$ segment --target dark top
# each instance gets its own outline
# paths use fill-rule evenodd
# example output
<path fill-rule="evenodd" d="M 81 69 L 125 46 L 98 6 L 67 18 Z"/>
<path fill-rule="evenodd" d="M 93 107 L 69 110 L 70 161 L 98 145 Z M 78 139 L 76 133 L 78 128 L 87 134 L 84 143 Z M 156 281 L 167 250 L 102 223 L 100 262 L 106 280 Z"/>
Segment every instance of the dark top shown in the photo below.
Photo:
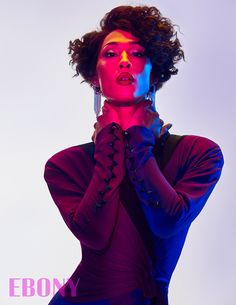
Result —
<path fill-rule="evenodd" d="M 179 258 L 190 225 L 202 209 L 218 180 L 220 176 L 223 164 L 223 155 L 218 145 L 209 139 L 200 136 L 184 135 L 178 144 L 165 168 L 161 171 L 157 163 L 158 156 L 154 151 L 155 140 L 151 131 L 144 127 L 133 126 L 123 133 L 119 125 L 112 123 L 103 128 L 97 136 L 93 161 L 80 145 L 71 147 L 57 153 L 48 160 L 45 167 L 45 178 L 52 196 L 66 224 L 80 242 L 82 251 L 82 260 L 68 282 L 60 290 L 66 299 L 80 301 L 95 301 L 115 297 L 129 292 L 137 288 L 141 289 L 145 297 L 151 298 L 155 296 L 160 299 L 157 304 L 168 304 L 167 296 L 170 279 Z M 137 228 L 124 207 L 135 201 L 133 192 L 139 200 L 132 207 L 141 210 L 149 228 L 155 255 L 154 259 L 151 259 Z M 121 186 L 130 180 L 131 188 L 123 188 L 121 197 Z M 72 285 L 77 288 L 72 290 Z"/>

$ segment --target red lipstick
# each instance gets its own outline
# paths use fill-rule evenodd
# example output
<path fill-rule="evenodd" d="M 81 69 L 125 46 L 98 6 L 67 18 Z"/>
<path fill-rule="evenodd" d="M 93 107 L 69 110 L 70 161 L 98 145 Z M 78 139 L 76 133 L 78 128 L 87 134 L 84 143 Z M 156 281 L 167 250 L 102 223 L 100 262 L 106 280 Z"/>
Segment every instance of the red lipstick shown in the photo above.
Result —
<path fill-rule="evenodd" d="M 128 85 L 133 83 L 134 82 L 134 78 L 133 77 L 130 73 L 126 72 L 121 72 L 123 73 L 120 73 L 116 79 L 116 82 L 119 84 L 124 85 Z"/>

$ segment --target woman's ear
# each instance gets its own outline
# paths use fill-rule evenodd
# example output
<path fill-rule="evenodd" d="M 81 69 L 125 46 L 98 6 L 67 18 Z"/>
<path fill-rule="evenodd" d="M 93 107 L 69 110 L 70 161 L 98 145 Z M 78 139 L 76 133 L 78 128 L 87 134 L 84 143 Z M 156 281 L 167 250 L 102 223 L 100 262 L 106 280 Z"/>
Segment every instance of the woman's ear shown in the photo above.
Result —
<path fill-rule="evenodd" d="M 151 71 L 150 76 L 150 87 L 153 83 L 153 75 Z"/>
<path fill-rule="evenodd" d="M 158 83 L 158 79 L 156 78 L 154 78 L 153 74 L 151 71 L 150 78 L 150 86 L 151 86 Z"/>
<path fill-rule="evenodd" d="M 91 85 L 95 87 L 100 87 L 100 86 L 97 74 L 96 74 L 92 77 L 91 81 Z"/>

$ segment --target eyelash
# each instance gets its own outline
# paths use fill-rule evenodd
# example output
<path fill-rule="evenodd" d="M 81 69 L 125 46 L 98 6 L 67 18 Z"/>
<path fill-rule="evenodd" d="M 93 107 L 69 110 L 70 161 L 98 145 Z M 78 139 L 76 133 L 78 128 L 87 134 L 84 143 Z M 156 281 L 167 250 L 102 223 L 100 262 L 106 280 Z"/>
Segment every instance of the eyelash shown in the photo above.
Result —
<path fill-rule="evenodd" d="M 144 52 L 140 51 L 134 51 L 132 54 L 134 55 L 135 53 L 135 57 L 144 57 Z"/>
<path fill-rule="evenodd" d="M 115 52 L 111 51 L 106 51 L 104 54 L 105 57 L 114 57 L 115 56 Z"/>
<path fill-rule="evenodd" d="M 145 52 L 139 51 L 134 51 L 129 54 L 133 55 L 135 57 L 143 57 L 145 56 L 144 53 Z M 104 56 L 109 58 L 110 57 L 114 57 L 118 54 L 112 51 L 106 51 L 104 54 Z"/>

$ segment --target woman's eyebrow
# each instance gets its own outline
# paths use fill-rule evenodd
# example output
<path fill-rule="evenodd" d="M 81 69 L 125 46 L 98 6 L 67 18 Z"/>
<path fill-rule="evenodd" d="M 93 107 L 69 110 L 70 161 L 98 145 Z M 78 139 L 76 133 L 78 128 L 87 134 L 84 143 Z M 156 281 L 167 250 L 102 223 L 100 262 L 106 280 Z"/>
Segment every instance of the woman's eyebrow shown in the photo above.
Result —
<path fill-rule="evenodd" d="M 109 45 L 116 45 L 124 43 L 127 43 L 131 45 L 136 45 L 140 46 L 141 45 L 137 42 L 132 41 L 130 42 L 109 42 L 106 44 L 105 44 L 103 48 Z"/>

